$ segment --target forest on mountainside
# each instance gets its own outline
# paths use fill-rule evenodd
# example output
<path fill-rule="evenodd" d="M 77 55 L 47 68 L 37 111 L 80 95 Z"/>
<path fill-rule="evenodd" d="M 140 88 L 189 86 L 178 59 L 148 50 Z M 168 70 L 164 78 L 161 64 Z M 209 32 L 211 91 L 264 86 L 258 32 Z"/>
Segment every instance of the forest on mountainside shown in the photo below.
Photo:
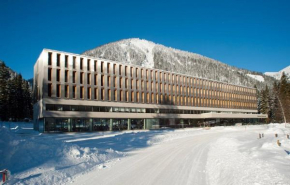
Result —
<path fill-rule="evenodd" d="M 11 70 L 6 66 L 4 62 L 1 62 L 0 65 L 0 120 L 5 121 L 20 121 L 27 118 L 31 119 L 33 114 L 33 108 L 32 93 L 28 82 L 22 78 L 21 74 L 11 73 Z"/>
<path fill-rule="evenodd" d="M 280 122 L 289 122 L 290 120 L 290 83 L 288 77 L 284 74 L 286 73 L 282 73 L 281 79 L 277 82 L 274 82 L 274 83 L 271 89 L 267 86 L 263 89 L 259 91 L 258 89 L 257 91 L 258 103 L 258 112 L 263 114 L 267 114 L 268 118 L 267 122 L 273 122 L 271 123 Z"/>

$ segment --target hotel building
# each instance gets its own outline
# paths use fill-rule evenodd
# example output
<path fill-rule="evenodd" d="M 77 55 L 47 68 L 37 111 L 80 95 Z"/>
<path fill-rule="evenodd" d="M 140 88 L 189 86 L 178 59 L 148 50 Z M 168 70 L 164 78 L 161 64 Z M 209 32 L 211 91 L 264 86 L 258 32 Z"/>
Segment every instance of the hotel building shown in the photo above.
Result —
<path fill-rule="evenodd" d="M 155 129 L 167 127 L 176 128 L 194 127 L 206 124 L 223 125 L 231 125 L 237 123 L 253 123 L 261 119 L 266 119 L 267 115 L 257 113 L 256 89 L 190 76 L 167 71 L 126 64 L 99 58 L 53 50 L 44 49 L 40 55 L 34 67 L 34 96 L 37 101 L 34 105 L 34 128 L 42 132 L 73 132 L 141 129 Z"/>

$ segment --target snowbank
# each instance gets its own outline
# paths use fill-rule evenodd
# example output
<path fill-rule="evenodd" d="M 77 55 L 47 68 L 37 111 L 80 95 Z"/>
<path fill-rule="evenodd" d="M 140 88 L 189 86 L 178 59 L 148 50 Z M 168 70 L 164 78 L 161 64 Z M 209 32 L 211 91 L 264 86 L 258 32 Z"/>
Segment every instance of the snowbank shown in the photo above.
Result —
<path fill-rule="evenodd" d="M 290 163 L 290 157 L 286 151 L 290 151 L 290 141 L 287 139 L 285 134 L 289 134 L 289 129 L 283 128 L 284 125 L 278 124 L 269 124 L 266 129 L 259 129 L 254 132 L 237 133 L 237 135 L 231 135 L 217 140 L 211 147 L 208 156 L 207 169 L 209 184 L 235 184 L 239 185 L 250 184 L 289 184 L 290 180 L 289 175 Z M 264 134 L 264 138 L 258 139 L 258 133 Z M 282 145 L 280 148 L 277 144 L 277 139 L 281 141 Z M 277 138 L 274 136 L 275 132 L 279 134 Z"/>
<path fill-rule="evenodd" d="M 79 174 L 99 165 L 106 161 L 124 156 L 122 152 L 115 151 L 109 148 L 104 150 L 100 150 L 94 147 L 81 147 L 75 144 L 69 143 L 49 137 L 45 135 L 31 135 L 30 137 L 17 135 L 16 133 L 10 131 L 6 128 L 0 128 L 0 155 L 1 159 L 0 168 L 3 169 L 5 168 L 10 170 L 12 174 L 12 179 L 8 183 L 15 184 L 61 184 L 70 181 L 71 177 L 77 174 Z"/>

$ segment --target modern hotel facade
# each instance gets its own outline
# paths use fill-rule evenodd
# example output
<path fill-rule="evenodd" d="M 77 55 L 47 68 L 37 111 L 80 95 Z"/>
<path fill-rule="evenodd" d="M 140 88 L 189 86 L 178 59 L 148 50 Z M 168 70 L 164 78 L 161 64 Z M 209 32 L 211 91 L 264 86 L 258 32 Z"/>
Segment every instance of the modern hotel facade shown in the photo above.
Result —
<path fill-rule="evenodd" d="M 34 106 L 34 128 L 42 132 L 73 132 L 141 129 L 155 129 L 167 127 L 176 128 L 193 127 L 205 124 L 226 125 L 238 123 L 252 123 L 268 117 L 263 114 L 257 114 L 255 89 L 191 76 L 167 71 L 126 64 L 99 58 L 47 49 L 43 49 L 34 67 L 34 95 L 37 102 Z"/>

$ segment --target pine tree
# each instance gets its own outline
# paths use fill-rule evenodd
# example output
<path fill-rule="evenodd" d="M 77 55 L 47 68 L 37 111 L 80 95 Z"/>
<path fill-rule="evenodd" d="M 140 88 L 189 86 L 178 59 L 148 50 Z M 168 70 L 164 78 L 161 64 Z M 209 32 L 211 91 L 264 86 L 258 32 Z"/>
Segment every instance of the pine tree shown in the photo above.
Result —
<path fill-rule="evenodd" d="M 3 120 L 7 120 L 8 118 L 8 86 L 8 82 L 10 78 L 10 74 L 9 71 L 4 62 L 1 62 L 0 67 L 0 119 Z"/>
<path fill-rule="evenodd" d="M 269 120 L 270 115 L 269 117 L 270 113 L 270 99 L 268 86 L 266 84 L 266 88 L 261 91 L 261 100 L 260 109 L 260 113 L 265 114 L 269 115 L 268 116 L 268 122 L 270 119 Z"/>
<path fill-rule="evenodd" d="M 33 113 L 32 109 L 33 111 L 32 97 L 32 93 L 30 89 L 29 84 L 27 81 L 23 81 L 23 91 L 24 107 L 23 109 L 24 113 L 24 117 L 27 118 L 32 118 Z"/>
<path fill-rule="evenodd" d="M 274 82 L 273 84 L 271 100 L 270 108 L 271 110 L 271 122 L 276 123 L 281 122 L 279 123 L 283 122 L 284 118 L 283 119 L 283 114 L 280 101 L 279 98 L 279 83 Z"/>
<path fill-rule="evenodd" d="M 290 120 L 290 107 L 289 103 L 290 103 L 289 82 L 287 80 L 287 76 L 286 76 L 283 71 L 279 84 L 279 88 L 278 97 L 281 103 L 282 107 L 282 109 L 284 117 L 284 121 L 286 122 Z"/>

